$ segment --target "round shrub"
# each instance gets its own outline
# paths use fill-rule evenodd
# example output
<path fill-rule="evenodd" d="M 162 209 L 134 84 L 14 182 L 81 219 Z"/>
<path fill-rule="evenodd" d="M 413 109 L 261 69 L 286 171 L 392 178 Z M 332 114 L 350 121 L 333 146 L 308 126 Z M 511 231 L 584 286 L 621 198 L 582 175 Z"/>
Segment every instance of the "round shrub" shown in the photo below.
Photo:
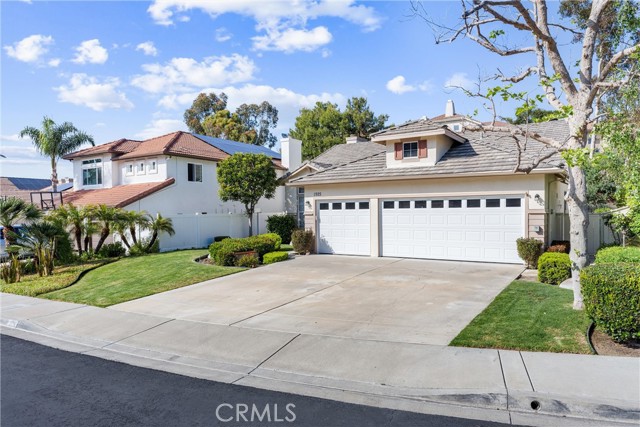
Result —
<path fill-rule="evenodd" d="M 70 237 L 65 231 L 56 239 L 55 258 L 61 264 L 69 264 L 75 261 L 76 257 Z"/>
<path fill-rule="evenodd" d="M 126 250 L 120 242 L 114 242 L 112 243 L 108 243 L 103 245 L 98 253 L 101 257 L 108 258 L 125 256 Z"/>
<path fill-rule="evenodd" d="M 288 252 L 284 251 L 278 251 L 274 252 L 271 252 L 264 255 L 263 260 L 263 264 L 269 264 L 283 261 L 288 260 Z"/>
<path fill-rule="evenodd" d="M 540 282 L 554 285 L 558 285 L 564 281 L 571 277 L 571 262 L 568 254 L 552 252 L 546 252 L 538 259 L 538 279 Z"/>
<path fill-rule="evenodd" d="M 305 254 L 311 251 L 314 241 L 314 235 L 311 230 L 307 230 L 297 229 L 292 234 L 292 238 L 291 243 L 293 247 L 295 252 L 299 254 Z"/>
<path fill-rule="evenodd" d="M 292 233 L 296 228 L 296 220 L 294 216 L 290 215 L 274 215 L 267 218 L 267 231 L 271 233 L 277 233 L 281 238 L 283 243 L 287 244 L 291 242 Z"/>
<path fill-rule="evenodd" d="M 597 251 L 595 259 L 596 263 L 640 263 L 640 247 L 626 247 L 614 246 L 600 249 Z"/>
<path fill-rule="evenodd" d="M 540 255 L 542 251 L 543 243 L 535 238 L 518 238 L 516 242 L 518 255 L 522 260 L 526 262 L 527 268 L 531 268 L 537 265 Z"/>
<path fill-rule="evenodd" d="M 231 266 L 235 265 L 235 259 L 234 252 L 242 252 L 252 250 L 247 240 L 240 238 L 228 238 L 210 245 L 209 250 L 210 257 L 217 265 L 224 266 Z"/>
<path fill-rule="evenodd" d="M 626 263 L 610 264 L 598 263 L 581 270 L 581 284 L 586 314 L 613 339 L 618 342 L 624 342 L 634 339 L 640 339 L 640 264 Z"/>
<path fill-rule="evenodd" d="M 235 265 L 239 267 L 254 268 L 258 266 L 259 265 L 259 261 L 257 257 L 256 256 L 247 254 L 242 256 L 235 261 Z"/>

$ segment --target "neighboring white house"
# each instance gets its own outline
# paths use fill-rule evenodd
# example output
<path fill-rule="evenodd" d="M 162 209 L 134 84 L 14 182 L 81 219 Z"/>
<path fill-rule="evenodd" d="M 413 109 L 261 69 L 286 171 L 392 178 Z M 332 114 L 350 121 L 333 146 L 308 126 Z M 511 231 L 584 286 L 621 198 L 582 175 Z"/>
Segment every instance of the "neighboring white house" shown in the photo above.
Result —
<path fill-rule="evenodd" d="M 390 128 L 372 135 L 371 141 L 348 137 L 347 144 L 337 145 L 315 159 L 304 163 L 288 177 L 287 185 L 298 190 L 303 197 L 304 225 L 316 233 L 316 252 L 325 253 L 511 263 L 522 263 L 516 252 L 516 239 L 520 237 L 535 237 L 548 244 L 553 240 L 568 240 L 568 229 L 563 230 L 565 214 L 562 160 L 558 154 L 553 155 L 528 174 L 514 172 L 518 156 L 516 142 L 511 135 L 500 132 L 472 132 L 464 129 L 465 124 L 479 124 L 475 120 L 456 114 L 450 101 L 445 114 L 430 120 L 425 118 Z M 529 125 L 541 134 L 562 139 L 568 137 L 568 126 L 563 120 Z M 521 155 L 521 165 L 527 165 L 534 158 L 550 149 L 530 139 Z"/>
<path fill-rule="evenodd" d="M 75 152 L 63 157 L 73 162 L 74 178 L 74 189 L 64 193 L 63 202 L 76 205 L 101 204 L 137 211 L 145 211 L 152 215 L 159 213 L 172 220 L 176 232 L 174 236 L 163 235 L 160 239 L 161 250 L 208 246 L 215 236 L 224 235 L 239 237 L 248 235 L 248 223 L 242 204 L 235 202 L 222 202 L 218 196 L 217 163 L 238 152 L 265 154 L 272 158 L 278 177 L 282 177 L 288 170 L 298 168 L 301 163 L 301 141 L 286 138 L 281 141 L 282 154 L 263 147 L 183 132 L 176 132 L 143 141 L 122 139 Z M 255 232 L 265 232 L 265 219 L 272 214 L 296 213 L 295 190 L 280 186 L 274 198 L 261 200 L 257 207 Z"/>

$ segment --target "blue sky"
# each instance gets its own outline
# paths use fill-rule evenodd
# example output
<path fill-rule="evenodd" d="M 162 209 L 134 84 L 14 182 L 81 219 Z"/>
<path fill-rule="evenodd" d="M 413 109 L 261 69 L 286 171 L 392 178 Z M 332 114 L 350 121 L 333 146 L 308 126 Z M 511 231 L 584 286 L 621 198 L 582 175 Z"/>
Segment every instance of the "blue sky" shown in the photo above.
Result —
<path fill-rule="evenodd" d="M 38 126 L 45 114 L 57 122 L 70 121 L 93 136 L 98 144 L 125 137 L 141 139 L 183 129 L 182 114 L 199 91 L 227 92 L 231 109 L 244 102 L 269 101 L 281 111 L 277 135 L 290 129 L 301 107 L 311 107 L 317 101 L 331 101 L 343 106 L 350 96 L 366 96 L 375 112 L 389 114 L 392 123 L 443 113 L 446 99 L 454 99 L 458 113 L 471 113 L 482 105 L 447 86 L 448 81 L 466 85 L 480 73 L 487 75 L 495 72 L 496 57 L 467 40 L 450 44 L 435 45 L 432 32 L 422 20 L 411 17 L 409 2 L 359 2 L 344 0 L 330 2 L 231 0 L 201 2 L 199 7 L 186 0 L 166 0 L 155 2 L 74 1 L 70 2 L 0 1 L 1 63 L 1 146 L 0 175 L 7 176 L 50 177 L 48 162 L 36 154 L 28 140 L 18 140 L 17 133 L 26 125 Z M 426 2 L 425 9 L 443 22 L 454 22 L 459 12 L 459 2 Z M 525 68 L 532 58 L 522 56 L 500 61 L 503 72 Z M 71 175 L 70 162 L 61 161 L 59 176 Z M 511 117 L 514 105 L 502 105 L 498 112 Z M 481 110 L 480 118 L 489 118 Z"/>

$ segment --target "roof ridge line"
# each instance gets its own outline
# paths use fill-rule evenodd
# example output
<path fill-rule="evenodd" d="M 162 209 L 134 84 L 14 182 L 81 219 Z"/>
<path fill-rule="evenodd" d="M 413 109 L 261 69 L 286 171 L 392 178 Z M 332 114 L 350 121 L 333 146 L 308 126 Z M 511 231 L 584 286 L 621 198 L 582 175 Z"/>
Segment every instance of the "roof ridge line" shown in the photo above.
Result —
<path fill-rule="evenodd" d="M 183 131 L 177 131 L 173 137 L 167 142 L 163 148 L 162 153 L 163 154 L 167 154 L 171 147 L 176 143 L 179 138 L 183 133 Z M 169 135 L 171 134 L 166 134 Z"/>

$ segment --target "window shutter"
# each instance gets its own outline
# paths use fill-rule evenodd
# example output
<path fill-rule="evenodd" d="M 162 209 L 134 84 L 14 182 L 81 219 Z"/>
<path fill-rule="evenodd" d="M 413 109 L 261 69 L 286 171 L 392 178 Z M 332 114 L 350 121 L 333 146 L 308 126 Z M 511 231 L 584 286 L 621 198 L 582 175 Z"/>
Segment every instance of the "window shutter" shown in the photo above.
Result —
<path fill-rule="evenodd" d="M 401 143 L 396 143 L 394 144 L 395 152 L 395 160 L 402 160 L 403 158 L 403 144 Z"/>
<path fill-rule="evenodd" d="M 418 157 L 421 158 L 426 158 L 427 156 L 427 141 L 419 141 L 418 144 Z"/>

